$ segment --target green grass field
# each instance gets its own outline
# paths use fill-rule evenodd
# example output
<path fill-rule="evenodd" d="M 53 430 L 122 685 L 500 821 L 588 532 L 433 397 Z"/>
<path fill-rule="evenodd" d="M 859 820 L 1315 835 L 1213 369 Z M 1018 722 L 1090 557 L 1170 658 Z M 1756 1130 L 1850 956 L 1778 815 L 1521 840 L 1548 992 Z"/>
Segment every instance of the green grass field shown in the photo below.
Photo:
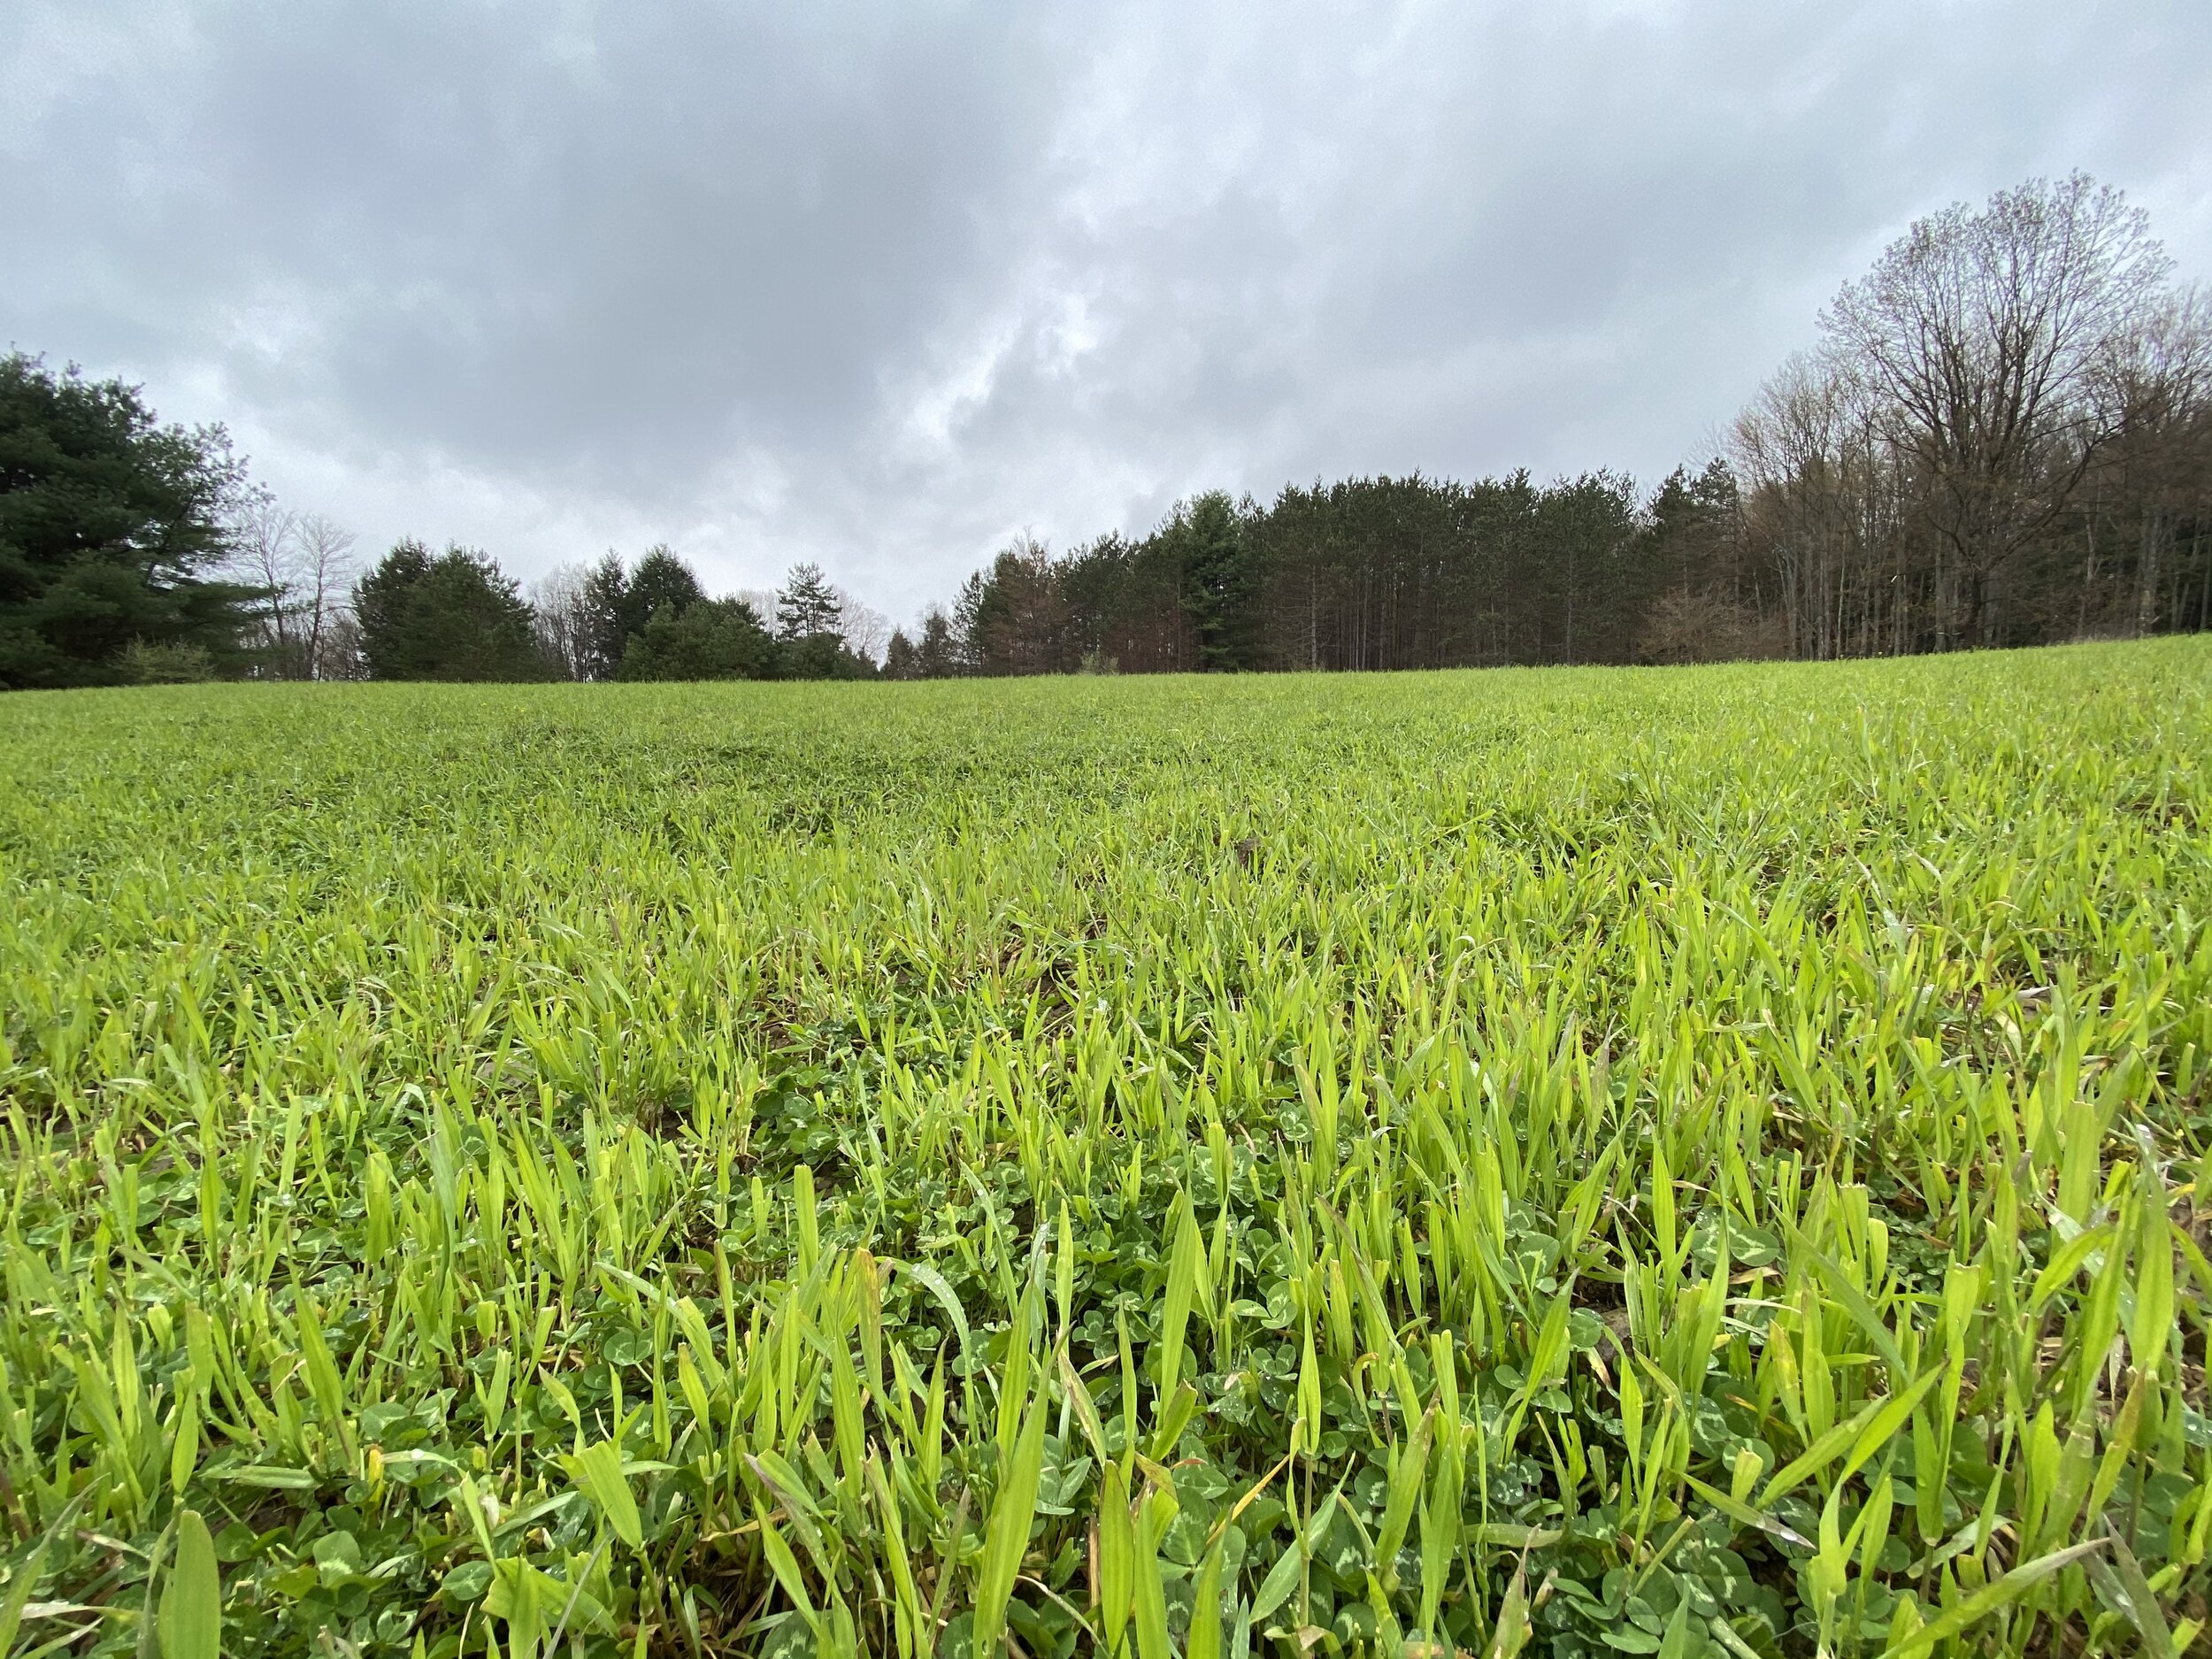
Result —
<path fill-rule="evenodd" d="M 782 687 L 242 687 L 15 695 L 0 703 L 0 1088 L 6 1141 L 0 1201 L 0 1624 L 19 1652 L 209 1655 L 236 1654 L 820 1654 L 1440 1655 L 2178 1654 L 2206 1618 L 2212 1007 L 2212 640 L 1909 662 L 1672 671 Z"/>

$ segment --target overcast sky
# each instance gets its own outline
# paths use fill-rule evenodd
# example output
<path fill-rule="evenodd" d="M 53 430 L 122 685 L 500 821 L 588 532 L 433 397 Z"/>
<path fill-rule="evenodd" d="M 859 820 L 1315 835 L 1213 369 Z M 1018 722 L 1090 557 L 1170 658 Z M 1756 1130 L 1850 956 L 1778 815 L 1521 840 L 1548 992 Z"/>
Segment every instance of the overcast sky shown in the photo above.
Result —
<path fill-rule="evenodd" d="M 766 586 L 803 557 L 902 618 L 1025 528 L 1063 547 L 1109 527 L 1142 530 L 1180 495 L 1368 472 L 1627 470 L 1649 481 L 1701 449 L 1786 352 L 1810 341 L 1819 306 L 1917 213 L 2081 165 L 2143 204 L 2186 276 L 2212 277 L 2212 6 L 2179 4 L 111 4 L 95 0 L 10 0 L 0 7 L 0 342 L 141 380 L 165 417 L 223 420 L 286 504 L 331 514 L 373 551 L 401 534 L 480 544 L 526 578 L 562 561 L 670 541 L 718 588 Z"/>

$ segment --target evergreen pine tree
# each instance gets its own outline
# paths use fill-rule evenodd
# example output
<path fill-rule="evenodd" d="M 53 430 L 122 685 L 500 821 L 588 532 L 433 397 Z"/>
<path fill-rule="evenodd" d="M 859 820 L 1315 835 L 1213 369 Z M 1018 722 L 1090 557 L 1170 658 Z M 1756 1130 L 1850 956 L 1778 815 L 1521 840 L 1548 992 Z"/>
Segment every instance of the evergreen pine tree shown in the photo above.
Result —
<path fill-rule="evenodd" d="M 243 474 L 220 427 L 161 426 L 135 388 L 119 380 L 88 381 L 73 369 L 55 374 L 40 359 L 19 352 L 0 356 L 0 687 L 105 685 L 141 677 L 146 651 L 171 649 L 178 661 L 204 659 L 211 672 L 238 671 L 249 661 L 241 641 L 259 590 L 212 577 L 228 550 L 223 515 L 243 485 Z"/>
<path fill-rule="evenodd" d="M 840 599 L 818 565 L 808 561 L 793 567 L 784 588 L 778 591 L 778 636 L 785 641 L 795 641 L 838 634 L 842 608 Z"/>
<path fill-rule="evenodd" d="M 403 539 L 356 587 L 354 604 L 368 677 L 381 680 L 527 680 L 545 678 L 549 669 L 533 633 L 531 609 L 495 561 L 481 552 L 453 545 L 434 557 L 420 541 Z"/>

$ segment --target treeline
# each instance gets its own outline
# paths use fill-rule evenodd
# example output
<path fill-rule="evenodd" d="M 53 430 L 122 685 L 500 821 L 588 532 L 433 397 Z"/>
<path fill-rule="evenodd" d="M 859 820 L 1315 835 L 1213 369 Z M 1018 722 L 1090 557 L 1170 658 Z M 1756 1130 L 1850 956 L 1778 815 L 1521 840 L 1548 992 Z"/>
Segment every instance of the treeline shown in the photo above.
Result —
<path fill-rule="evenodd" d="M 2207 628 L 2212 613 L 2212 307 L 2175 277 L 2142 212 L 2079 173 L 1919 220 L 1819 316 L 1816 346 L 1782 367 L 1709 455 L 1647 491 L 1609 470 L 1569 479 L 1379 477 L 1286 488 L 1270 502 L 1200 494 L 1141 537 L 1110 533 L 1058 557 L 1026 539 L 1005 549 L 909 634 L 802 565 L 777 593 L 710 595 L 668 549 L 556 571 L 526 593 L 485 553 L 403 541 L 365 572 L 328 520 L 284 511 L 249 480 L 221 428 L 162 426 L 133 388 L 17 353 L 0 358 L 0 686 L 67 686 L 217 677 L 642 680 L 1375 669 L 1900 654 Z"/>
<path fill-rule="evenodd" d="M 93 380 L 18 351 L 0 357 L 0 687 L 48 687 L 231 679 L 448 680 L 842 679 L 873 676 L 887 623 L 805 563 L 774 594 L 709 596 L 693 569 L 664 546 L 628 566 L 612 553 L 594 565 L 556 570 L 526 595 L 488 554 L 403 540 L 365 572 L 352 557 L 353 537 L 324 518 L 286 511 L 250 480 L 221 427 L 161 425 L 134 386 Z"/>
<path fill-rule="evenodd" d="M 1402 668 L 1896 654 L 2206 628 L 2212 605 L 2212 319 L 2199 291 L 2178 285 L 2142 213 L 2083 175 L 1999 194 L 1979 212 L 1959 206 L 1917 223 L 1820 317 L 1817 349 L 1788 363 L 1736 422 L 1718 451 L 1646 493 L 1612 472 L 1537 485 L 1525 472 L 1470 483 L 1409 476 L 1286 488 L 1269 503 L 1201 495 L 1141 539 L 1110 534 L 1058 557 L 1023 541 L 968 579 L 952 606 L 888 641 L 885 672 L 916 679 L 958 673 Z"/>
<path fill-rule="evenodd" d="M 420 542 L 402 541 L 352 591 L 350 614 L 360 678 L 430 680 L 675 680 L 868 678 L 878 671 L 855 624 L 868 614 L 811 564 L 798 565 L 765 608 L 748 596 L 710 597 L 690 566 L 665 546 L 653 548 L 631 568 L 611 552 L 593 566 L 557 570 L 528 598 L 488 556 L 457 546 L 434 556 Z"/>
<path fill-rule="evenodd" d="M 1624 661 L 1635 657 L 1665 572 L 1733 501 L 1724 467 L 1694 480 L 1678 475 L 1648 510 L 1624 477 L 1601 472 L 1540 486 L 1525 473 L 1471 484 L 1413 476 L 1288 487 L 1267 507 L 1217 492 L 1195 497 L 1141 540 L 1110 534 L 1056 559 L 1034 543 L 1018 544 L 966 581 L 949 612 L 929 615 L 918 641 L 895 635 L 885 664 L 888 674 L 1396 669 L 1509 663 Z"/>

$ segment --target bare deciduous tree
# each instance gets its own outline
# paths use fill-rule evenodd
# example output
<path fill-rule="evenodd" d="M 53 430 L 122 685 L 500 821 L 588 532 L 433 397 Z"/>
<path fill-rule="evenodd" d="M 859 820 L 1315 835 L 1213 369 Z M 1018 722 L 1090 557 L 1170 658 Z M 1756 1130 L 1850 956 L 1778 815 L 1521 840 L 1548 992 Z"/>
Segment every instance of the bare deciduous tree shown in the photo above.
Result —
<path fill-rule="evenodd" d="M 1863 385 L 1830 362 L 1797 356 L 1769 382 L 1733 426 L 1729 459 L 1746 487 L 1747 528 L 1763 544 L 1778 581 L 1790 655 L 1825 658 L 1888 649 L 1881 631 L 1905 595 L 1897 590 L 1887 562 L 1896 526 L 1895 503 L 1884 486 L 1872 411 Z"/>
<path fill-rule="evenodd" d="M 342 625 L 350 621 L 349 595 L 358 570 L 352 556 L 355 536 L 321 514 L 307 514 L 295 520 L 293 586 L 299 604 L 293 628 L 303 642 L 309 675 L 316 679 L 351 679 L 353 654 Z"/>
<path fill-rule="evenodd" d="M 849 591 L 841 587 L 833 589 L 840 603 L 839 628 L 847 649 L 857 656 L 879 664 L 882 661 L 893 630 L 889 618 L 862 602 Z"/>
<path fill-rule="evenodd" d="M 1847 284 L 1821 320 L 1832 358 L 1870 393 L 1885 442 L 1914 468 L 1922 518 L 1952 565 L 1955 643 L 1981 644 L 1991 578 L 2067 508 L 2087 469 L 2116 429 L 2100 385 L 2122 342 L 2158 298 L 2170 267 L 2142 211 L 2078 173 L 2057 183 L 2037 180 L 1997 195 L 1978 213 L 1959 204 L 1916 223 L 1865 277 Z"/>
<path fill-rule="evenodd" d="M 233 573 L 263 595 L 254 617 L 255 646 L 269 679 L 349 679 L 348 597 L 357 572 L 351 556 L 354 536 L 321 514 L 303 514 L 280 507 L 267 493 L 256 491 L 239 502 L 233 511 L 230 530 Z"/>
<path fill-rule="evenodd" d="M 584 680 L 601 677 L 595 654 L 599 648 L 592 588 L 593 568 L 580 563 L 553 567 L 531 586 L 527 595 L 534 611 L 534 628 L 541 649 L 554 669 L 569 680 Z"/>
<path fill-rule="evenodd" d="M 2212 418 L 2212 311 L 2201 292 L 2193 288 L 2169 296 L 2113 344 L 2112 359 L 2104 378 L 2108 409 L 2102 421 L 2117 437 L 2102 457 L 2096 492 L 2100 507 L 2108 501 L 2131 508 L 2135 524 L 2111 526 L 2132 536 L 2136 548 L 2134 591 L 2128 602 L 2126 631 L 2140 635 L 2155 628 L 2175 536 L 2183 522 L 2198 520 L 2211 483 Z"/>
<path fill-rule="evenodd" d="M 1777 577 L 1793 653 L 1819 657 L 1948 649 L 2205 626 L 2212 603 L 2202 537 L 2212 492 L 2212 319 L 2200 295 L 2170 286 L 2168 261 L 2124 198 L 2079 176 L 1999 194 L 1979 212 L 1956 206 L 1916 225 L 1824 315 L 1824 351 L 1786 366 L 1734 426 L 1729 459 L 1744 487 L 1744 554 Z"/>

